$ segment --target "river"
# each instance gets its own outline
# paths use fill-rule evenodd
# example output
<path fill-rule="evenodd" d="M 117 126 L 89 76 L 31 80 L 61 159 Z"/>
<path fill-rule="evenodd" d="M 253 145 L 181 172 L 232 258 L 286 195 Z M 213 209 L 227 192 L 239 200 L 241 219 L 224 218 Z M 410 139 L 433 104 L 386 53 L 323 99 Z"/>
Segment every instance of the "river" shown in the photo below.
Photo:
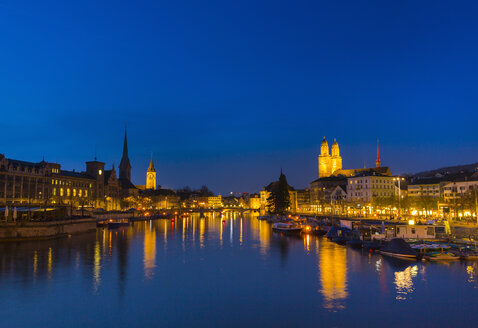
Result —
<path fill-rule="evenodd" d="M 0 327 L 158 327 L 265 327 L 312 327 L 384 326 L 391 327 L 419 326 L 423 327 L 474 326 L 478 317 L 474 302 L 478 297 L 478 262 L 429 263 L 394 260 L 379 255 L 350 249 L 316 236 L 291 237 L 273 233 L 270 224 L 232 212 L 223 220 L 216 216 L 181 218 L 174 221 L 164 220 L 135 222 L 133 226 L 114 230 L 100 229 L 94 232 L 53 240 L 0 244 Z"/>

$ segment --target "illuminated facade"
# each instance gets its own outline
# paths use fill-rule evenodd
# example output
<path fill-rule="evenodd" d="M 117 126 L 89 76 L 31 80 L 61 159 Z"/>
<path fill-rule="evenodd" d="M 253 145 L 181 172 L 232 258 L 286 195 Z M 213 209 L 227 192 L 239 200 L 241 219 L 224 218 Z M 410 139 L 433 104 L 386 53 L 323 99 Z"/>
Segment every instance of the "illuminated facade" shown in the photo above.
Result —
<path fill-rule="evenodd" d="M 443 195 L 445 201 L 450 201 L 461 198 L 468 193 L 472 195 L 474 200 L 476 196 L 474 194 L 478 189 L 478 176 L 470 181 L 466 181 L 452 182 L 445 184 L 443 188 Z"/>
<path fill-rule="evenodd" d="M 329 153 L 329 147 L 325 136 L 321 144 L 321 152 L 318 158 L 318 173 L 319 179 L 334 176 L 343 176 L 350 177 L 360 173 L 372 170 L 378 174 L 391 176 L 390 169 L 387 167 L 381 167 L 381 163 L 380 159 L 378 141 L 377 144 L 377 149 L 376 168 L 348 169 L 343 169 L 342 162 L 342 158 L 340 154 L 339 146 L 335 138 L 332 146 L 331 155 Z"/>
<path fill-rule="evenodd" d="M 380 197 L 392 197 L 399 193 L 393 177 L 382 175 L 376 175 L 375 172 L 365 173 L 366 172 L 347 179 L 347 200 L 350 202 L 360 202 L 369 203 L 373 198 Z"/>
<path fill-rule="evenodd" d="M 328 143 L 325 136 L 321 144 L 321 152 L 318 159 L 318 166 L 319 178 L 324 177 L 328 177 L 335 174 L 336 171 L 342 170 L 342 159 L 340 155 L 339 145 L 335 139 L 332 148 L 332 155 L 330 155 Z"/>
<path fill-rule="evenodd" d="M 156 171 L 154 167 L 152 154 L 150 162 L 146 175 L 146 189 L 156 189 L 157 184 L 156 179 Z"/>
<path fill-rule="evenodd" d="M 110 171 L 104 171 L 104 163 L 96 161 L 90 161 L 86 163 L 86 172 L 67 171 L 61 169 L 61 164 L 55 163 L 49 163 L 43 160 L 36 163 L 9 159 L 0 153 L 0 204 L 11 206 L 26 205 L 35 206 L 68 205 L 76 208 L 83 207 L 104 207 L 105 199 L 109 197 L 118 205 L 118 188 L 114 188 L 113 180 L 105 179 L 105 174 L 109 172 L 108 177 L 112 179 Z"/>

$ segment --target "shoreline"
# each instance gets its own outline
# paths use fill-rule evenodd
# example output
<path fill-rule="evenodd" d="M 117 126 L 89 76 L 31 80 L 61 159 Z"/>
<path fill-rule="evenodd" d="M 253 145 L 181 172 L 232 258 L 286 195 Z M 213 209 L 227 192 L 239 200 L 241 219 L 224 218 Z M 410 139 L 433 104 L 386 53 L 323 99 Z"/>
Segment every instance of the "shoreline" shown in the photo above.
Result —
<path fill-rule="evenodd" d="M 32 222 L 4 222 L 0 223 L 0 242 L 13 242 L 35 240 L 43 240 L 64 237 L 70 235 L 83 233 L 96 230 L 96 224 L 97 220 L 94 218 L 79 218 L 77 219 L 64 219 L 56 221 Z"/>

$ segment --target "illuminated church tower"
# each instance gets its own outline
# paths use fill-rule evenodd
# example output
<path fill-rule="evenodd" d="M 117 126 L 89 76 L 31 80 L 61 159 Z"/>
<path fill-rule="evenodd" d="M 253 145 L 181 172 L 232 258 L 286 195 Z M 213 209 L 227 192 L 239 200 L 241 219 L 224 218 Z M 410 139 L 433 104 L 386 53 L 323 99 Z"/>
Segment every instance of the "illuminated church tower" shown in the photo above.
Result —
<path fill-rule="evenodd" d="M 156 171 L 154 167 L 152 154 L 151 156 L 151 159 L 149 167 L 147 171 L 146 182 L 146 189 L 156 189 Z"/>
<path fill-rule="evenodd" d="M 342 159 L 340 155 L 339 145 L 338 144 L 336 140 L 334 138 L 334 142 L 332 146 L 331 167 L 331 174 L 333 174 L 338 170 L 342 170 Z"/>
<path fill-rule="evenodd" d="M 321 144 L 321 152 L 319 156 L 318 163 L 319 178 L 323 177 L 327 177 L 331 175 L 332 174 L 331 169 L 331 157 L 329 153 L 329 147 L 324 135 L 324 138 Z"/>
<path fill-rule="evenodd" d="M 329 152 L 329 147 L 327 141 L 324 136 L 324 138 L 321 144 L 321 152 L 318 159 L 318 166 L 319 178 L 332 176 L 336 171 L 342 170 L 342 159 L 340 155 L 339 145 L 335 139 L 332 147 L 331 156 Z"/>

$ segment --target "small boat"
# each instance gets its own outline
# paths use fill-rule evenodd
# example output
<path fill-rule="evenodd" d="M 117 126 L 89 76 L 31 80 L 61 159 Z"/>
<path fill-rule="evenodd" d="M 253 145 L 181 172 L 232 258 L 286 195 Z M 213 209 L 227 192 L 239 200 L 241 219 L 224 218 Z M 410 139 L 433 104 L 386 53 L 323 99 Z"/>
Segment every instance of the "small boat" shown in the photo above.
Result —
<path fill-rule="evenodd" d="M 448 261 L 459 260 L 460 258 L 460 256 L 451 252 L 433 252 L 423 256 L 425 259 L 431 261 Z"/>
<path fill-rule="evenodd" d="M 258 216 L 257 219 L 263 221 L 268 219 L 270 217 L 268 216 Z"/>
<path fill-rule="evenodd" d="M 279 223 L 274 223 L 272 226 L 272 230 L 277 232 L 288 233 L 299 233 L 302 231 L 303 227 L 299 225 L 293 224 L 295 223 L 277 222 Z"/>
<path fill-rule="evenodd" d="M 129 226 L 130 224 L 129 220 L 128 219 L 114 220 L 110 219 L 107 224 L 109 229 L 113 229 L 118 228 L 124 226 Z"/>
<path fill-rule="evenodd" d="M 410 246 L 404 239 L 400 238 L 395 238 L 390 241 L 388 245 L 380 249 L 380 253 L 384 255 L 398 258 L 416 260 L 418 255 L 417 251 L 413 250 Z"/>
<path fill-rule="evenodd" d="M 466 261 L 474 261 L 478 260 L 478 254 L 466 253 L 462 255 L 461 258 Z"/>

